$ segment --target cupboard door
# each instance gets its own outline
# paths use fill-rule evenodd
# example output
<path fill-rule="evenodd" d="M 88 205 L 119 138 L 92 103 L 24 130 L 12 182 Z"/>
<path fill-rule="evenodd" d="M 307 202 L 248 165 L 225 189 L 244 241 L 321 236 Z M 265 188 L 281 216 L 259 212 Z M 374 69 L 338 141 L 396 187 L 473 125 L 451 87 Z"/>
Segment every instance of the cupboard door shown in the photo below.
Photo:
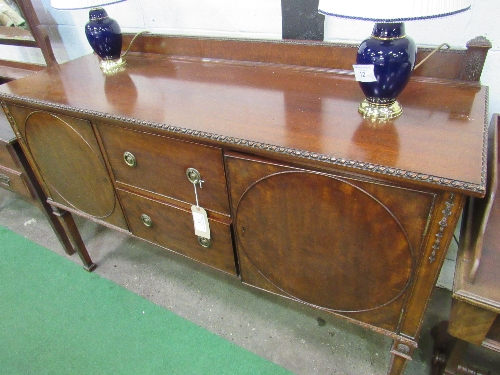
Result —
<path fill-rule="evenodd" d="M 333 312 L 345 314 L 357 314 L 355 318 L 374 324 L 379 320 L 384 328 L 396 329 L 405 296 L 413 280 L 428 220 L 435 198 L 433 194 L 371 183 L 308 170 L 290 168 L 242 157 L 226 156 L 231 202 L 234 214 L 235 231 L 242 281 L 266 290 Z M 380 315 L 390 315 L 390 319 L 372 314 L 362 314 L 376 310 L 385 311 Z"/>
<path fill-rule="evenodd" d="M 126 228 L 125 220 L 114 191 L 114 188 L 99 148 L 90 122 L 82 119 L 16 106 L 9 106 L 9 110 L 14 118 L 17 129 L 22 138 L 25 147 L 42 181 L 49 198 L 61 205 L 122 228 Z"/>

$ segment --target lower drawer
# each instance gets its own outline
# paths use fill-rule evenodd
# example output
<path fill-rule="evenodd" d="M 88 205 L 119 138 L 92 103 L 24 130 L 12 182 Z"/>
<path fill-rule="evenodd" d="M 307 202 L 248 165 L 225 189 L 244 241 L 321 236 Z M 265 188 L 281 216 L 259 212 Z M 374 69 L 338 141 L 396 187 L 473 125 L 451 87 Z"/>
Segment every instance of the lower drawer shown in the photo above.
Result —
<path fill-rule="evenodd" d="M 211 243 L 209 247 L 202 246 L 194 232 L 194 226 L 191 212 L 186 210 L 150 199 L 118 188 L 118 193 L 128 219 L 131 232 L 136 236 L 203 263 L 234 275 L 236 274 L 236 270 L 230 226 L 220 222 L 209 219 L 211 234 Z M 144 223 L 142 215 L 147 215 L 151 221 L 149 226 Z"/>
<path fill-rule="evenodd" d="M 34 199 L 33 193 L 31 193 L 25 180 L 24 174 L 21 172 L 6 168 L 0 166 L 0 187 L 1 187 L 19 194 L 30 199 Z"/>

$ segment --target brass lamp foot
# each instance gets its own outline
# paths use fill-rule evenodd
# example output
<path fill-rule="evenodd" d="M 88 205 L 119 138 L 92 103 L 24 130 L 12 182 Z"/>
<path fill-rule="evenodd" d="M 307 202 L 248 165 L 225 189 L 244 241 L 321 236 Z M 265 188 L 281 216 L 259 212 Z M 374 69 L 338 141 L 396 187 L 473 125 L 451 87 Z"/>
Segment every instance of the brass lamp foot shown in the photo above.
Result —
<path fill-rule="evenodd" d="M 100 61 L 100 67 L 103 72 L 110 75 L 116 73 L 122 69 L 126 65 L 126 61 L 120 57 L 119 59 L 113 60 L 104 60 L 104 59 Z"/>
<path fill-rule="evenodd" d="M 365 98 L 360 104 L 358 108 L 358 112 L 363 115 L 363 118 L 371 120 L 383 121 L 396 118 L 402 114 L 402 108 L 400 104 L 396 101 L 391 103 L 383 104 L 377 104 L 369 101 Z"/>

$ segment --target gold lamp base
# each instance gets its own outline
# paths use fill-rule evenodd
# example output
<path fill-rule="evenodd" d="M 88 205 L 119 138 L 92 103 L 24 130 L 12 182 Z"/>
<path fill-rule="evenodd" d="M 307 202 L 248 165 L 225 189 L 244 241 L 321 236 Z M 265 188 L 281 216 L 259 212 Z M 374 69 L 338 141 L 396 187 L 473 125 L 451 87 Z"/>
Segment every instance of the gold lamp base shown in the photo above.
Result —
<path fill-rule="evenodd" d="M 118 72 L 124 68 L 126 64 L 126 61 L 122 58 L 120 57 L 119 59 L 111 60 L 101 60 L 100 63 L 100 67 L 101 69 L 104 73 L 109 75 L 114 74 Z"/>
<path fill-rule="evenodd" d="M 383 104 L 377 104 L 369 101 L 365 98 L 360 104 L 358 108 L 358 112 L 363 115 L 363 118 L 375 121 L 385 121 L 396 118 L 402 114 L 402 108 L 400 104 L 396 101 L 391 103 Z"/>

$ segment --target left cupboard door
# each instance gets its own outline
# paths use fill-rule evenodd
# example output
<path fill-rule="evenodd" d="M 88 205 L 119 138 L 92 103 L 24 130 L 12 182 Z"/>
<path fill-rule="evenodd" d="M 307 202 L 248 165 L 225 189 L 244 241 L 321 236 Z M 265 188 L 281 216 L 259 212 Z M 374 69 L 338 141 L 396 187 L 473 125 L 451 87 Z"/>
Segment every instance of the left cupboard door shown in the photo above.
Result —
<path fill-rule="evenodd" d="M 49 198 L 58 206 L 68 209 L 72 212 L 128 230 L 127 225 L 112 182 L 96 139 L 91 123 L 87 120 L 16 105 L 7 105 L 10 119 L 16 133 L 21 139 L 21 143 L 33 166 Z"/>

